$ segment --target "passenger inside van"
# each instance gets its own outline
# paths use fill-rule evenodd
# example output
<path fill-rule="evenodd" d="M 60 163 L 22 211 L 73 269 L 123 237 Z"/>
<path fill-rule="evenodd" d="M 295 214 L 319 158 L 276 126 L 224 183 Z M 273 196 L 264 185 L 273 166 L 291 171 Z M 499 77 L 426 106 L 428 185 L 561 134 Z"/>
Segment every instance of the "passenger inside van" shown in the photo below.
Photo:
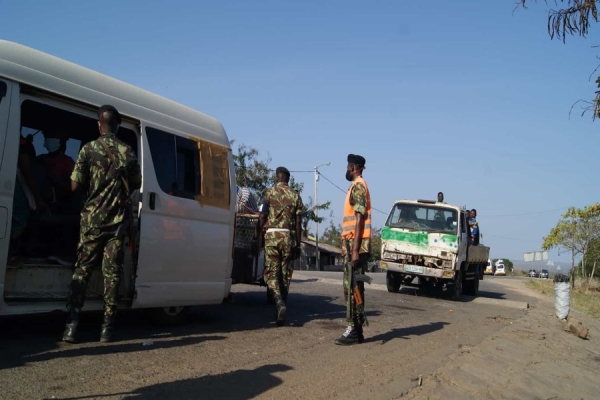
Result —
<path fill-rule="evenodd" d="M 77 156 L 82 146 L 98 137 L 98 127 L 96 118 L 72 112 L 28 99 L 21 104 L 21 125 L 23 154 L 27 154 L 27 159 L 19 156 L 19 171 L 23 160 L 30 173 L 30 179 L 35 188 L 31 192 L 31 206 L 27 206 L 27 196 L 15 187 L 15 197 L 24 198 L 25 202 L 15 201 L 13 223 L 13 231 L 14 241 L 11 241 L 11 265 L 26 262 L 37 265 L 58 264 L 70 267 L 75 261 L 79 234 L 80 214 L 86 190 L 79 193 L 72 193 L 70 189 L 70 176 Z M 138 150 L 138 139 L 135 132 L 125 127 L 120 127 L 117 137 L 132 147 L 135 154 Z M 20 209 L 23 204 L 28 208 Z"/>
<path fill-rule="evenodd" d="M 44 213 L 48 208 L 41 196 L 36 183 L 32 166 L 34 162 L 32 155 L 35 157 L 35 150 L 30 141 L 21 135 L 19 143 L 19 151 L 13 201 L 13 209 L 11 227 L 11 236 L 10 241 L 9 258 L 20 252 L 19 240 L 27 230 L 32 214 L 37 210 Z"/>
<path fill-rule="evenodd" d="M 75 162 L 71 157 L 65 154 L 67 141 L 69 140 L 67 135 L 50 132 L 44 134 L 44 146 L 48 152 L 37 156 L 36 161 L 37 176 L 43 198 L 53 214 L 72 214 L 78 212 L 77 206 L 74 202 L 74 197 L 70 187 L 70 176 L 74 168 Z"/>
<path fill-rule="evenodd" d="M 68 138 L 66 134 L 49 131 L 44 133 L 44 146 L 48 152 L 36 157 L 36 176 L 44 202 L 49 205 L 50 215 L 37 215 L 32 222 L 33 228 L 29 240 L 29 253 L 36 253 L 34 246 L 42 245 L 49 249 L 48 259 L 63 265 L 71 265 L 69 259 L 76 248 L 77 242 L 77 231 L 79 222 L 80 202 L 80 197 L 72 193 L 70 186 L 70 175 L 74 167 L 75 162 L 71 157 L 65 154 Z"/>

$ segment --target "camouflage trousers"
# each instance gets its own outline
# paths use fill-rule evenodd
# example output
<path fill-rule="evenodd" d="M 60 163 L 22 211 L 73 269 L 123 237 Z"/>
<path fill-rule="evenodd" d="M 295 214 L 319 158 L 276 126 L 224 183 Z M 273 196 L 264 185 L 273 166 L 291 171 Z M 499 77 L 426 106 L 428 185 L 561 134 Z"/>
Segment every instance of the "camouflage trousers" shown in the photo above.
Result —
<path fill-rule="evenodd" d="M 94 268 L 101 265 L 104 282 L 104 300 L 105 306 L 104 315 L 108 317 L 115 315 L 118 304 L 118 292 L 121 279 L 124 256 L 124 243 L 123 238 L 115 236 L 115 228 L 106 231 L 97 229 L 91 229 L 87 232 L 81 234 L 75 270 L 72 277 L 71 288 L 67 304 L 68 309 L 80 310 L 84 304 L 87 286 Z"/>
<path fill-rule="evenodd" d="M 268 232 L 265 235 L 265 257 L 264 280 L 270 290 L 276 295 L 286 297 L 288 292 L 292 277 L 293 270 L 291 268 L 290 263 L 292 252 L 292 241 L 290 232 L 280 231 Z"/>
<path fill-rule="evenodd" d="M 344 254 L 343 265 L 344 263 L 343 278 L 343 286 L 346 309 L 346 317 L 348 325 L 352 327 L 362 326 L 361 322 L 358 319 L 354 297 L 351 293 L 350 283 L 351 284 L 351 274 L 353 271 L 359 274 L 363 274 L 366 272 L 368 265 L 369 253 L 361 253 L 356 267 L 352 268 L 349 267 L 349 263 L 351 259 L 351 254 Z M 366 303 L 364 293 L 364 282 L 356 282 L 363 299 L 363 304 Z M 350 242 L 350 249 L 352 245 Z"/>

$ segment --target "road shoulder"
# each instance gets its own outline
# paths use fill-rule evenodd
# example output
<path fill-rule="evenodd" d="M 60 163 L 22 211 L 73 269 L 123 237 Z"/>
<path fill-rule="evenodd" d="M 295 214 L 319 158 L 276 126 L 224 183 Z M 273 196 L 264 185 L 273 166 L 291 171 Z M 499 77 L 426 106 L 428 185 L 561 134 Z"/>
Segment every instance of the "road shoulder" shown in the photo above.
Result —
<path fill-rule="evenodd" d="M 506 280 L 498 283 L 510 289 L 530 296 L 538 300 L 523 317 L 515 321 L 507 322 L 503 328 L 473 348 L 468 348 L 452 355 L 446 364 L 431 376 L 424 378 L 422 386 L 415 388 L 402 398 L 414 399 L 482 398 L 497 398 L 590 399 L 597 398 L 597 370 L 600 365 L 600 346 L 594 334 L 600 327 L 600 322 L 575 312 L 574 315 L 590 328 L 590 340 L 579 339 L 564 330 L 564 324 L 556 318 L 552 299 L 529 290 L 522 281 Z"/>

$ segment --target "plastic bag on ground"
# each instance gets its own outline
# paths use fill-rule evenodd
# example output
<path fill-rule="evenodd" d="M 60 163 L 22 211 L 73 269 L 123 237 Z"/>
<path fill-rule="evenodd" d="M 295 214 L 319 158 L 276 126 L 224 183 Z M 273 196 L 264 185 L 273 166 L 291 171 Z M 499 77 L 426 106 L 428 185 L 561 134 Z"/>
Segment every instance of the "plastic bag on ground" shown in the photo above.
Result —
<path fill-rule="evenodd" d="M 566 319 L 569 313 L 570 307 L 570 284 L 567 282 L 558 282 L 554 284 L 555 292 L 555 308 L 556 316 L 560 319 Z"/>

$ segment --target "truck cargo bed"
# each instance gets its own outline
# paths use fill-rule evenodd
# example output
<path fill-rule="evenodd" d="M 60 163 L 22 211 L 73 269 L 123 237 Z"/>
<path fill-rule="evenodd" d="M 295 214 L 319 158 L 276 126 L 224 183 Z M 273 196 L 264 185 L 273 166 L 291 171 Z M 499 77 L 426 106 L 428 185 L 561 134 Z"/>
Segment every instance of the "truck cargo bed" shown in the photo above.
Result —
<path fill-rule="evenodd" d="M 469 245 L 468 248 L 467 261 L 470 263 L 479 262 L 483 263 L 487 263 L 489 256 L 489 252 L 490 248 L 482 245 Z"/>

